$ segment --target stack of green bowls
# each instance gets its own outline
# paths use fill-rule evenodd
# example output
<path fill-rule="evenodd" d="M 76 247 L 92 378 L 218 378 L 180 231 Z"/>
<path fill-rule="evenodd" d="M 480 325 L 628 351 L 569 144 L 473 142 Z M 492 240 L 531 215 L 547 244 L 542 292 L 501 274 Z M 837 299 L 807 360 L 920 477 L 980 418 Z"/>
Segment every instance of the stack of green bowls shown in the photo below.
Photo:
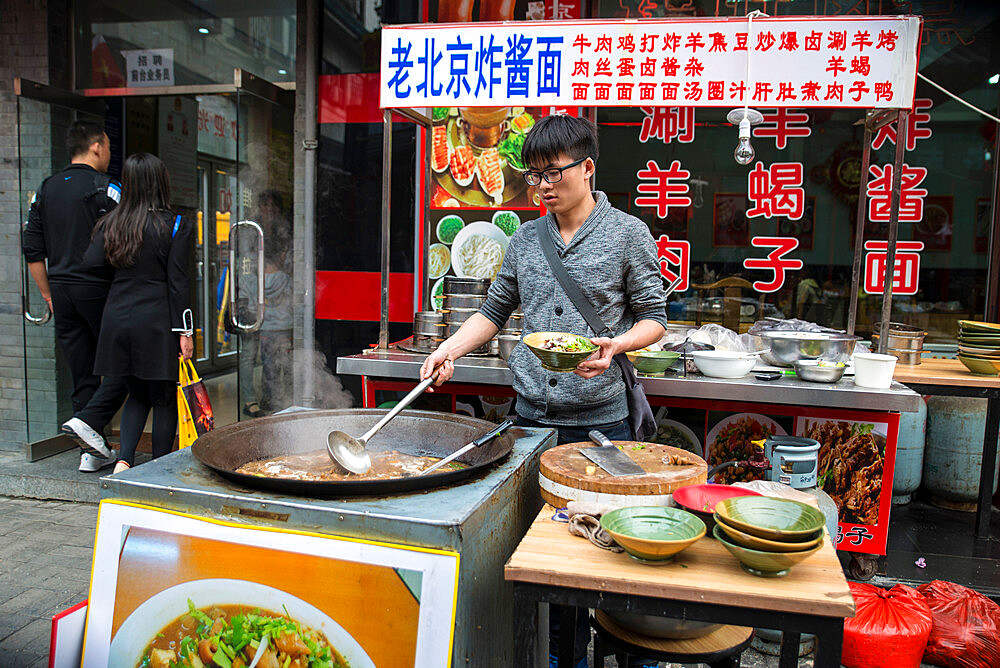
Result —
<path fill-rule="evenodd" d="M 987 376 L 995 376 L 1000 375 L 1000 324 L 965 320 L 959 320 L 958 358 L 973 374 Z"/>
<path fill-rule="evenodd" d="M 792 567 L 820 549 L 824 538 L 825 517 L 818 509 L 798 501 L 762 496 L 745 496 L 726 499 L 716 505 L 714 517 L 716 524 L 712 534 L 739 562 L 745 571 L 761 577 L 784 577 Z"/>

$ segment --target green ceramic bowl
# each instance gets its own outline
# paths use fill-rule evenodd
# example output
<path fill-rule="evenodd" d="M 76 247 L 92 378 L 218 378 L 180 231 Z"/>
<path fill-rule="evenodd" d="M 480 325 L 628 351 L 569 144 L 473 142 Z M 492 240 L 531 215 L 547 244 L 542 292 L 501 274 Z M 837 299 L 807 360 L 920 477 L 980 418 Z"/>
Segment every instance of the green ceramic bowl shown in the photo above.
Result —
<path fill-rule="evenodd" d="M 800 542 L 775 541 L 753 536 L 727 524 L 716 515 L 715 522 L 734 543 L 746 548 L 767 552 L 778 552 L 782 553 L 797 552 L 810 549 L 821 542 L 823 535 L 823 529 L 818 531 L 808 540 Z"/>
<path fill-rule="evenodd" d="M 1000 360 L 993 360 L 974 357 L 959 353 L 958 358 L 974 375 L 991 376 L 995 376 L 1000 375 Z"/>
<path fill-rule="evenodd" d="M 825 525 L 825 517 L 819 510 L 801 502 L 770 497 L 736 497 L 721 501 L 716 505 L 715 512 L 727 524 L 749 534 L 769 540 L 788 542 L 802 542 L 808 540 Z"/>
<path fill-rule="evenodd" d="M 978 321 L 960 320 L 958 322 L 960 330 L 967 333 L 972 332 L 994 334 L 1000 334 L 1000 323 L 994 323 Z"/>
<path fill-rule="evenodd" d="M 689 512 L 676 508 L 653 506 L 637 506 L 617 509 L 606 514 L 601 519 L 601 525 L 626 551 L 629 556 L 638 561 L 651 564 L 663 564 L 704 536 L 706 532 L 705 523 Z"/>
<path fill-rule="evenodd" d="M 1000 349 L 1000 336 L 995 337 L 964 335 L 959 335 L 957 339 L 960 344 Z"/>
<path fill-rule="evenodd" d="M 627 353 L 627 356 L 633 364 L 638 373 L 649 375 L 662 374 L 680 357 L 680 353 L 673 351 L 638 351 L 634 353 Z"/>
<path fill-rule="evenodd" d="M 523 341 L 541 362 L 542 367 L 550 371 L 563 372 L 572 372 L 578 364 L 599 349 L 587 337 L 561 332 L 535 332 L 524 337 Z M 545 349 L 541 347 L 546 339 L 557 335 L 576 337 L 587 349 L 577 352 L 561 352 Z"/>
<path fill-rule="evenodd" d="M 738 560 L 743 570 L 756 576 L 776 578 L 786 576 L 792 567 L 823 547 L 821 542 L 812 548 L 804 551 L 788 553 L 782 553 L 766 552 L 750 549 L 737 544 L 724 532 L 721 526 L 717 524 L 713 532 L 717 541 Z"/>

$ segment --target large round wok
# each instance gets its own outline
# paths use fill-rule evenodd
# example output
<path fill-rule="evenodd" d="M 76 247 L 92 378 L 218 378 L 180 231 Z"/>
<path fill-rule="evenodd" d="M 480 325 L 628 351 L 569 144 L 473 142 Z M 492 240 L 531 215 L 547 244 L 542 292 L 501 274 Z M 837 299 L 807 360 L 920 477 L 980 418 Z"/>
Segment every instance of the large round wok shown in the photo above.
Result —
<path fill-rule="evenodd" d="M 324 449 L 330 429 L 340 429 L 353 436 L 361 436 L 387 411 L 378 409 L 335 409 L 266 417 L 229 425 L 209 432 L 199 437 L 192 447 L 193 454 L 202 463 L 228 479 L 248 487 L 306 496 L 383 495 L 452 484 L 481 472 L 511 453 L 514 437 L 510 430 L 455 460 L 469 466 L 458 470 L 444 469 L 422 476 L 388 479 L 320 481 L 294 480 L 256 476 L 235 472 L 238 468 L 251 461 Z M 495 427 L 492 423 L 466 416 L 427 411 L 406 410 L 402 412 L 378 432 L 367 445 L 371 452 L 394 450 L 417 456 L 445 457 Z"/>

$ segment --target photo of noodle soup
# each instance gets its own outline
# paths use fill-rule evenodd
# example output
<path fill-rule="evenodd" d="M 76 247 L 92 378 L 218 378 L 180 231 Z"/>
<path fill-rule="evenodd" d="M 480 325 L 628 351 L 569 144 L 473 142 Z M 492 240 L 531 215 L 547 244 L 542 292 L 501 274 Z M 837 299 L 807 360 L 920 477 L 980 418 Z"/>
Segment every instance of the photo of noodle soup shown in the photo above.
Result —
<path fill-rule="evenodd" d="M 502 266 L 503 259 L 509 240 L 506 234 L 499 228 L 491 223 L 483 222 L 475 222 L 465 226 L 458 234 L 452 246 L 451 261 L 456 275 L 461 277 L 484 278 L 494 279 Z"/>
<path fill-rule="evenodd" d="M 239 665 L 248 666 L 264 642 L 258 666 L 313 668 L 375 668 L 371 658 L 345 629 L 316 607 L 284 591 L 254 582 L 231 579 L 204 579 L 186 582 L 166 589 L 148 599 L 132 612 L 115 634 L 110 647 L 109 665 L 127 668 L 166 668 L 174 666 L 232 667 Z"/>
<path fill-rule="evenodd" d="M 431 245 L 428 251 L 428 270 L 430 278 L 435 279 L 442 277 L 447 272 L 451 265 L 451 253 L 446 245 L 439 243 Z"/>

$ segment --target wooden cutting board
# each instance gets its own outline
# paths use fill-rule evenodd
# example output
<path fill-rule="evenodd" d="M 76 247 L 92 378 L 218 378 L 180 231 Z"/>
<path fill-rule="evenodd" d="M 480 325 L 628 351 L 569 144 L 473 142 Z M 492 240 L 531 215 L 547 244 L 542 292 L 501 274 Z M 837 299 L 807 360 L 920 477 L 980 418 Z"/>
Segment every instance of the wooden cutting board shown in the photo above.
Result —
<path fill-rule="evenodd" d="M 581 448 L 595 447 L 594 443 L 573 443 L 555 447 L 542 454 L 540 461 L 539 481 L 542 495 L 546 502 L 558 508 L 564 507 L 571 500 L 617 505 L 624 503 L 632 505 L 671 505 L 671 493 L 678 488 L 706 482 L 708 464 L 699 457 L 679 448 L 661 444 L 624 441 L 613 441 L 615 445 L 647 472 L 643 475 L 614 477 L 579 453 Z"/>

